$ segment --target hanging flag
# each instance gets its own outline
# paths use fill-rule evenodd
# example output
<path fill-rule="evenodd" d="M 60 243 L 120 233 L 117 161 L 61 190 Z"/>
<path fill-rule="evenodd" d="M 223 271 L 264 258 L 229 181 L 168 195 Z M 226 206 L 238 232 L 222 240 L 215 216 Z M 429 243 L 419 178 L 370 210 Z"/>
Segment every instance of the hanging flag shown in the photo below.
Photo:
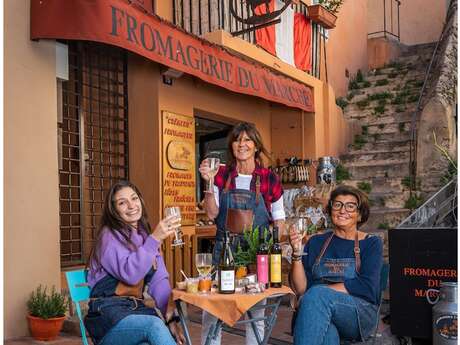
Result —
<path fill-rule="evenodd" d="M 256 43 L 270 53 L 278 57 L 283 61 L 296 67 L 304 71 L 311 71 L 311 22 L 302 13 L 295 13 L 293 7 L 289 6 L 280 16 L 281 21 L 280 23 L 256 30 Z M 270 0 L 268 11 L 273 12 L 283 7 L 284 3 L 279 0 Z M 259 15 L 268 12 L 264 3 L 255 9 L 255 13 Z"/>

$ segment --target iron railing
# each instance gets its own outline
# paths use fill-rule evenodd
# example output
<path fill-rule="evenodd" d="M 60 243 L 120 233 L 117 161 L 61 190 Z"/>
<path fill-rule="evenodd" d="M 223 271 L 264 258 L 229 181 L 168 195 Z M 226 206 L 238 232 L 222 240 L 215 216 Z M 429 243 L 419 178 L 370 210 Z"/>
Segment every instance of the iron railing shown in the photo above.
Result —
<path fill-rule="evenodd" d="M 397 226 L 397 228 L 447 228 L 457 228 L 457 217 L 456 217 L 458 201 L 457 196 L 457 176 L 455 178 L 433 195 L 427 201 L 408 217 Z"/>
<path fill-rule="evenodd" d="M 255 31 L 247 24 L 242 23 L 234 18 L 230 10 L 230 1 L 232 2 L 235 12 L 242 17 L 252 16 L 254 14 L 252 9 L 246 1 L 246 3 L 240 0 L 173 0 L 173 23 L 190 33 L 200 36 L 216 30 L 224 30 L 245 40 L 256 45 L 256 40 Z M 324 33 L 322 27 L 316 23 L 312 23 L 312 48 L 310 53 L 312 54 L 312 69 L 310 74 L 317 78 L 320 78 L 320 69 L 321 45 L 325 42 Z M 293 5 L 295 12 L 307 15 L 307 7 L 304 3 L 300 2 Z"/>
<path fill-rule="evenodd" d="M 398 39 L 400 42 L 400 10 L 401 0 L 383 0 L 383 30 L 368 33 L 368 38 L 379 37 L 385 37 L 389 36 Z"/>
<path fill-rule="evenodd" d="M 453 15 L 457 13 L 457 1 L 453 0 L 450 3 L 445 22 L 439 39 L 437 42 L 428 66 L 426 70 L 423 85 L 420 91 L 416 107 L 411 117 L 410 136 L 410 148 L 409 171 L 410 177 L 412 182 L 410 188 L 411 196 L 416 185 L 417 159 L 417 123 L 419 115 L 422 109 L 422 104 L 432 72 L 434 66 L 438 56 L 440 44 L 444 39 L 449 22 Z"/>

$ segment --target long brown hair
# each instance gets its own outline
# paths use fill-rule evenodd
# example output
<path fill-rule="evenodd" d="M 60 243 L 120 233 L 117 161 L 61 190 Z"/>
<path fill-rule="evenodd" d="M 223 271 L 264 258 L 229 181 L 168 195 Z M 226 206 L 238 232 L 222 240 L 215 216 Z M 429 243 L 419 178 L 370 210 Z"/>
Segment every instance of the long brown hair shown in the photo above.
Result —
<path fill-rule="evenodd" d="M 259 132 L 256 128 L 255 125 L 247 122 L 243 122 L 236 124 L 230 132 L 227 139 L 228 150 L 230 154 L 227 164 L 228 167 L 234 167 L 236 164 L 236 159 L 233 153 L 233 148 L 232 146 L 233 142 L 237 141 L 243 133 L 246 133 L 251 140 L 255 143 L 256 152 L 255 153 L 255 160 L 260 166 L 264 167 L 262 156 L 263 155 L 269 160 L 271 161 L 270 154 L 263 144 L 262 138 Z"/>
<path fill-rule="evenodd" d="M 97 239 L 94 247 L 90 255 L 89 264 L 93 263 L 96 268 L 100 268 L 100 250 L 103 234 L 105 231 L 109 231 L 124 245 L 134 252 L 137 248 L 130 238 L 132 226 L 125 222 L 121 217 L 116 209 L 115 202 L 115 196 L 117 192 L 124 188 L 131 188 L 138 196 L 140 200 L 142 209 L 142 214 L 139 222 L 138 231 L 145 237 L 151 233 L 151 227 L 148 221 L 144 200 L 138 188 L 134 184 L 129 181 L 121 180 L 112 185 L 107 194 L 105 200 L 101 220 L 99 225 Z"/>

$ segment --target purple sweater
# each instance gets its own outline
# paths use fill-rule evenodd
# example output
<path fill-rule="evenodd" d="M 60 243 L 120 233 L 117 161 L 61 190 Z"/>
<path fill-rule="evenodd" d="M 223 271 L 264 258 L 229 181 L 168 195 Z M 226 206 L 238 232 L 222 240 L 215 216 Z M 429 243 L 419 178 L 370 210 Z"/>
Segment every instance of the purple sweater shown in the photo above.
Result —
<path fill-rule="evenodd" d="M 155 300 L 156 304 L 161 311 L 165 313 L 169 297 L 171 293 L 171 287 L 169 283 L 169 275 L 159 249 L 161 243 L 156 240 L 151 236 L 144 237 L 136 231 L 131 232 L 130 238 L 137 247 L 137 251 L 132 251 L 125 246 L 106 228 L 104 228 L 101 241 L 100 254 L 101 269 L 97 269 L 93 263 L 90 264 L 90 268 L 88 274 L 88 282 L 91 288 L 95 286 L 97 282 L 109 274 L 119 280 L 129 285 L 137 284 L 149 272 L 155 258 L 157 265 L 157 270 L 148 285 L 148 294 Z"/>

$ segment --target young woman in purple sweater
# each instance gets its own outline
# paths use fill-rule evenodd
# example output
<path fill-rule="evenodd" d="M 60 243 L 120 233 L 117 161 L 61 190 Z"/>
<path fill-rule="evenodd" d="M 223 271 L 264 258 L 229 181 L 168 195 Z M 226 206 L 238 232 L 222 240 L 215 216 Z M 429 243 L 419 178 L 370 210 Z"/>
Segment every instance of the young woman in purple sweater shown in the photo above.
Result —
<path fill-rule="evenodd" d="M 170 302 L 171 289 L 165 264 L 160 251 L 161 241 L 174 234 L 175 229 L 180 226 L 180 219 L 172 216 L 162 219 L 152 231 L 147 216 L 143 199 L 137 187 L 127 181 L 120 181 L 112 186 L 106 197 L 97 241 L 89 262 L 88 281 L 91 291 L 88 315 L 85 319 L 85 325 L 92 338 L 95 345 L 148 345 L 165 345 L 176 344 L 173 334 L 179 345 L 185 341 L 183 335 L 177 323 L 177 317 L 173 317 L 174 307 Z M 144 290 L 154 299 L 155 307 L 144 300 Z"/>

